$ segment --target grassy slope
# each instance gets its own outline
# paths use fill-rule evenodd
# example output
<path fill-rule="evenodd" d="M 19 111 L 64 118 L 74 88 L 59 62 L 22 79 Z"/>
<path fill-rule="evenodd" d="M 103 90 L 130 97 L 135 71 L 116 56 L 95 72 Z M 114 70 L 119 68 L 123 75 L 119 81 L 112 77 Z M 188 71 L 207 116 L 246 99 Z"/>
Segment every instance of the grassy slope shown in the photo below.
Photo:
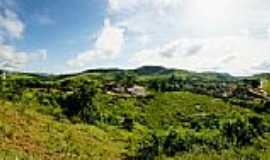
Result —
<path fill-rule="evenodd" d="M 245 116 L 252 115 L 259 115 L 252 110 L 228 104 L 219 99 L 211 98 L 213 97 L 199 95 L 186 92 L 172 92 L 168 93 L 163 93 L 158 95 L 146 108 L 146 120 L 148 124 L 151 128 L 158 128 L 162 130 L 167 130 L 173 126 L 185 126 L 185 122 L 182 121 L 189 118 L 188 123 L 192 123 L 194 121 L 203 123 L 217 120 L 219 121 L 226 120 L 230 114 L 230 113 L 235 112 Z M 185 152 L 177 154 L 176 156 L 171 158 L 165 157 L 159 157 L 156 159 L 181 160 L 211 160 L 230 159 L 234 160 L 245 159 L 257 159 L 268 160 L 270 157 L 270 134 L 267 133 L 263 135 L 264 138 L 261 137 L 257 139 L 255 144 L 251 146 L 246 146 L 242 148 L 229 148 L 225 150 L 218 151 L 214 151 L 208 150 L 207 152 L 203 152 L 194 150 L 191 152 Z M 204 131 L 209 135 L 215 131 L 209 128 Z M 260 149 L 256 148 L 256 143 L 262 145 L 265 149 Z M 265 120 L 269 119 L 267 115 L 261 115 Z"/>
<path fill-rule="evenodd" d="M 194 119 L 200 117 L 207 117 L 207 115 L 215 114 L 216 115 L 225 115 L 233 111 L 238 112 L 245 112 L 249 111 L 238 106 L 233 106 L 222 101 L 223 100 L 213 98 L 208 96 L 199 95 L 188 92 L 171 92 L 169 93 L 162 93 L 156 96 L 154 100 L 150 103 L 148 107 L 146 107 L 146 113 L 149 115 L 146 115 L 147 120 L 150 125 L 155 128 L 161 128 L 170 127 L 171 125 L 175 126 L 179 125 L 179 122 L 183 117 L 188 116 Z"/>
<path fill-rule="evenodd" d="M 123 155 L 127 152 L 125 149 L 128 145 L 129 141 L 134 141 L 141 138 L 135 133 L 129 133 L 122 130 L 107 126 L 102 129 L 94 126 L 84 125 L 63 124 L 53 120 L 53 117 L 42 115 L 30 109 L 23 109 L 25 106 L 17 106 L 10 103 L 0 103 L 0 158 L 15 159 L 15 157 L 30 159 L 113 159 L 121 159 Z M 145 118 L 147 127 L 166 130 L 171 126 L 186 125 L 183 119 L 202 120 L 202 122 L 212 114 L 216 114 L 218 119 L 233 111 L 248 114 L 253 111 L 236 106 L 232 106 L 212 97 L 198 95 L 185 92 L 175 92 L 171 93 L 163 93 L 155 96 L 155 99 L 150 101 L 147 106 L 136 106 L 136 100 L 126 99 L 121 99 L 116 102 L 112 99 L 116 104 L 109 106 L 105 103 L 99 104 L 105 107 L 103 113 L 111 114 L 120 118 L 124 115 L 129 113 L 133 115 L 138 119 L 141 117 Z M 236 158 L 239 154 L 229 150 L 221 153 L 214 152 L 212 153 L 188 153 L 179 155 L 178 159 L 221 159 L 222 156 L 225 159 L 241 159 Z M 74 79 L 79 81 L 85 79 L 94 79 L 99 80 L 102 74 L 88 74 L 84 74 L 67 78 Z M 269 159 L 270 150 L 266 150 L 265 154 L 261 154 L 255 157 L 261 157 L 265 159 Z M 115 75 L 111 74 L 104 74 L 104 79 L 110 79 Z M 245 152 L 252 152 L 256 154 L 256 149 L 252 148 L 247 148 Z M 151 76 L 139 76 L 143 80 L 149 78 L 154 78 Z M 266 147 L 270 146 L 270 138 L 265 142 Z M 217 79 L 214 75 L 211 79 Z M 136 132 L 141 129 L 137 129 L 132 132 Z M 187 73 L 187 77 L 192 76 Z M 183 76 L 183 73 L 178 74 Z"/>
<path fill-rule="evenodd" d="M 22 106 L 18 107 L 13 104 L 5 102 L 1 102 L 0 113 L 0 157 L 4 159 L 38 159 L 42 160 L 77 159 L 87 159 L 85 160 L 94 159 L 121 159 L 121 155 L 124 151 L 125 146 L 124 142 L 113 140 L 118 133 L 114 129 L 110 129 L 106 132 L 94 126 L 84 125 L 63 124 L 53 120 L 52 117 L 42 115 L 28 109 L 22 109 Z"/>

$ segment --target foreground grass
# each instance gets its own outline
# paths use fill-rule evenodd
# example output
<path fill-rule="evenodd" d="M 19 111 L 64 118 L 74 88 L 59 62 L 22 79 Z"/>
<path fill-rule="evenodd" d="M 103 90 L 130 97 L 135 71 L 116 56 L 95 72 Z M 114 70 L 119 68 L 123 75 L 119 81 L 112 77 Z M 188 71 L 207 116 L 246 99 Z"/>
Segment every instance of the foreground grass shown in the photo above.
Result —
<path fill-rule="evenodd" d="M 270 133 L 265 131 L 253 137 L 251 144 L 240 146 L 231 142 L 226 143 L 220 140 L 228 137 L 223 133 L 224 129 L 223 124 L 229 123 L 233 126 L 238 126 L 241 128 L 235 132 L 233 136 L 237 136 L 240 131 L 246 132 L 259 130 L 258 126 L 269 126 L 269 114 L 259 114 L 250 109 L 239 106 L 232 105 L 221 100 L 212 97 L 195 94 L 188 92 L 168 92 L 164 93 L 156 93 L 154 97 L 149 99 L 112 97 L 108 95 L 99 96 L 95 103 L 100 107 L 98 111 L 103 114 L 104 121 L 96 126 L 84 124 L 72 124 L 65 119 L 55 120 L 56 117 L 50 116 L 45 112 L 43 112 L 39 109 L 48 110 L 45 106 L 41 107 L 32 103 L 28 105 L 18 104 L 0 100 L 0 160 L 93 160 L 113 160 L 117 159 L 138 160 L 149 160 L 138 156 L 142 154 L 151 154 L 156 152 L 151 160 L 228 160 L 266 160 L 270 159 Z M 178 149 L 174 156 L 166 155 L 164 141 L 171 138 L 170 146 L 190 146 L 186 149 Z M 132 130 L 128 131 L 121 127 L 121 117 L 128 116 L 134 119 Z M 248 121 L 254 117 L 263 120 L 253 125 Z M 208 144 L 216 144 L 213 142 L 220 142 L 220 149 L 212 147 Z M 106 123 L 107 119 L 120 120 L 113 124 Z M 172 130 L 176 130 L 177 136 L 175 137 L 168 135 Z M 157 136 L 158 144 L 150 138 L 153 135 Z M 243 122 L 243 126 L 235 122 Z M 161 151 L 154 151 L 156 147 Z M 190 137 L 196 138 L 193 141 Z"/>
<path fill-rule="evenodd" d="M 106 132 L 103 130 L 93 126 L 85 125 L 77 125 L 66 123 L 61 123 L 56 121 L 51 117 L 42 115 L 30 109 L 24 109 L 13 104 L 1 101 L 0 106 L 0 159 L 11 160 L 15 159 L 36 160 L 34 159 L 43 160 L 60 160 L 79 159 L 83 160 L 96 159 L 94 160 L 103 159 L 121 159 L 125 151 L 124 149 L 125 145 L 121 140 L 115 140 L 117 133 L 113 128 L 108 128 Z"/>

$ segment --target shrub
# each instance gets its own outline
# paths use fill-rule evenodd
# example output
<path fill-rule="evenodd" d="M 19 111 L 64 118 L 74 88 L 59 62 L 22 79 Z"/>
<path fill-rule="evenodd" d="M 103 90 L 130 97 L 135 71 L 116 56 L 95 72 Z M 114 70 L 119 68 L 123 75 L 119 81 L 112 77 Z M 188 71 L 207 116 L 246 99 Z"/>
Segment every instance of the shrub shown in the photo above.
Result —
<path fill-rule="evenodd" d="M 80 86 L 77 88 L 76 88 L 74 92 L 63 99 L 62 104 L 63 109 L 64 107 L 64 112 L 67 116 L 71 117 L 74 116 L 78 116 L 85 122 L 89 123 L 93 123 L 97 120 L 98 116 L 97 109 L 95 105 L 93 103 L 93 98 L 97 92 L 96 87 L 95 89 L 95 84 L 91 82 L 85 82 Z"/>
<path fill-rule="evenodd" d="M 239 147 L 249 145 L 251 145 L 253 139 L 261 135 L 268 130 L 268 127 L 264 125 L 262 118 L 258 116 L 252 115 L 242 115 L 236 112 L 231 114 L 228 118 L 222 121 L 221 122 L 220 126 L 224 136 L 226 138 L 227 142 L 231 144 L 236 145 Z"/>
<path fill-rule="evenodd" d="M 158 156 L 160 153 L 160 149 L 161 143 L 159 137 L 152 133 L 149 133 L 149 135 L 146 135 L 142 142 L 139 143 L 138 153 L 136 154 L 139 155 L 135 158 L 132 159 L 136 159 L 141 160 L 141 159 L 146 160 L 154 160 L 156 156 Z"/>

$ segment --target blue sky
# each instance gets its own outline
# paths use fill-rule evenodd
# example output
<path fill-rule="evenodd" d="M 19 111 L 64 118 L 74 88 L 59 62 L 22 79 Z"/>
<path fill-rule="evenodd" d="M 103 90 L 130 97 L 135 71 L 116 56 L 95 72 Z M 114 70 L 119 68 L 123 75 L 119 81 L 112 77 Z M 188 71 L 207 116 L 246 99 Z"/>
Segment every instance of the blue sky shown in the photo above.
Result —
<path fill-rule="evenodd" d="M 37 72 L 63 73 L 80 71 L 91 68 L 117 67 L 122 68 L 133 68 L 145 65 L 158 65 L 198 71 L 211 71 L 226 72 L 237 75 L 246 75 L 270 71 L 270 0 L 156 0 L 27 0 L 0 0 L 0 67 L 6 69 Z"/>
<path fill-rule="evenodd" d="M 70 57 L 79 52 L 89 47 L 90 43 L 90 36 L 94 34 L 103 24 L 103 20 L 106 13 L 105 3 L 100 0 L 79 0 L 81 1 L 72 0 L 68 2 L 65 0 L 59 0 L 52 2 L 52 0 L 19 0 L 14 2 L 17 6 L 16 14 L 19 16 L 21 21 L 23 21 L 25 28 L 22 39 L 17 40 L 14 42 L 18 50 L 27 51 L 29 52 L 41 49 L 47 50 L 47 61 L 33 61 L 32 64 L 25 67 L 26 70 L 33 70 L 49 72 L 63 72 L 69 69 L 65 65 L 65 61 Z"/>

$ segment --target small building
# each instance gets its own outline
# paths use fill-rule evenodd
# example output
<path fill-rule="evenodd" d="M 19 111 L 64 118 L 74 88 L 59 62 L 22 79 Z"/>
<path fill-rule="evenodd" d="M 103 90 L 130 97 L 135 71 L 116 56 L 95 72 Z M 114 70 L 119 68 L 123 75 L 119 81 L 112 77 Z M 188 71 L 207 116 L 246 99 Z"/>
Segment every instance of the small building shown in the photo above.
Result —
<path fill-rule="evenodd" d="M 104 88 L 105 89 L 107 93 L 114 94 L 124 95 L 129 96 L 147 96 L 147 92 L 145 88 L 143 86 L 135 85 L 128 86 L 124 86 L 120 84 L 113 83 L 109 83 L 105 85 Z"/>
<path fill-rule="evenodd" d="M 134 86 L 127 88 L 127 92 L 132 95 L 139 96 L 146 96 L 147 94 L 145 88 L 141 86 L 135 85 Z"/>
<path fill-rule="evenodd" d="M 124 93 L 125 91 L 125 87 L 124 87 L 119 84 L 109 83 L 105 85 L 105 90 L 111 92 L 120 93 Z"/>

